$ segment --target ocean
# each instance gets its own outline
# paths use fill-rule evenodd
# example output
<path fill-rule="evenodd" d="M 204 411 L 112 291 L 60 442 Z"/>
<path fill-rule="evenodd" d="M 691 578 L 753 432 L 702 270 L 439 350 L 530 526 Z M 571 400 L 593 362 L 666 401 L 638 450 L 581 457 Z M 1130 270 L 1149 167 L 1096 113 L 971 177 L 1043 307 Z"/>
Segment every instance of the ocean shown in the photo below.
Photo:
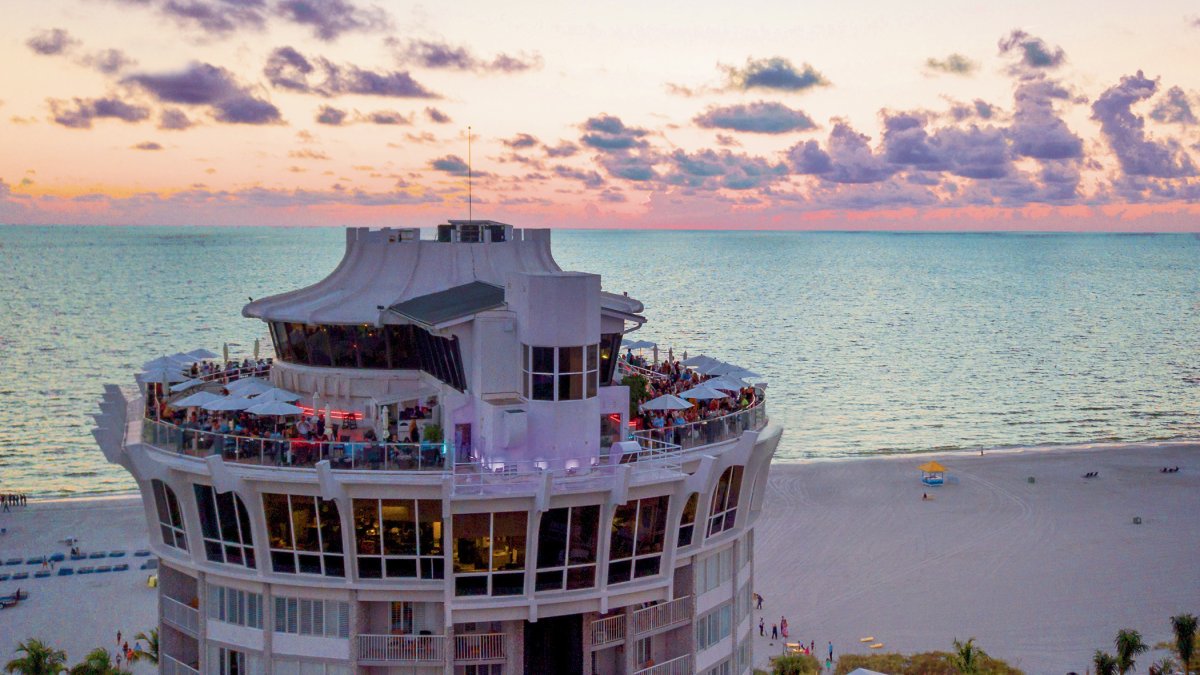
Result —
<path fill-rule="evenodd" d="M 1199 438 L 1200 430 L 1200 237 L 1189 235 L 817 233 L 718 231 L 624 231 L 560 230 L 553 233 L 555 257 L 563 268 L 600 273 L 606 290 L 629 293 L 645 302 L 648 324 L 632 336 L 675 348 L 675 355 L 703 353 L 745 366 L 767 376 L 769 415 L 785 427 L 777 461 L 1018 446 Z M 0 490 L 52 496 L 129 492 L 134 485 L 124 470 L 106 463 L 89 433 L 103 384 L 128 384 L 141 363 L 160 355 L 202 347 L 218 352 L 227 341 L 233 354 L 247 356 L 256 337 L 270 350 L 264 324 L 240 316 L 245 301 L 313 283 L 331 271 L 341 257 L 345 237 L 341 228 L 0 227 Z"/>

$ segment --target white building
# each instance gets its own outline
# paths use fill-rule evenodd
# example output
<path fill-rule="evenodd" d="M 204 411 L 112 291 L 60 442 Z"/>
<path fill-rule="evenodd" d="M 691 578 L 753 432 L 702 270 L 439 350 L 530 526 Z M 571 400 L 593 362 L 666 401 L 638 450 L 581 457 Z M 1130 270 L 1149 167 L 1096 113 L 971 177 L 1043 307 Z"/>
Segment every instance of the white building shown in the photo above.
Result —
<path fill-rule="evenodd" d="M 629 432 L 629 393 L 617 374 L 620 338 L 643 323 L 641 302 L 602 290 L 599 275 L 561 271 L 551 256 L 549 230 L 519 230 L 493 221 L 453 221 L 438 228 L 438 240 L 419 240 L 419 230 L 349 228 L 345 256 L 329 277 L 307 288 L 250 302 L 242 314 L 268 323 L 276 352 L 269 382 L 302 395 L 297 404 L 331 418 L 341 436 L 331 443 L 289 442 L 200 432 L 159 420 L 143 397 L 108 386 L 95 434 L 108 459 L 127 468 L 142 492 L 154 552 L 160 559 L 160 656 L 162 673 L 281 674 L 716 673 L 750 673 L 753 532 L 781 428 L 768 422 L 762 399 L 746 410 L 665 433 Z M 354 441 L 364 428 L 392 428 L 404 443 Z"/>

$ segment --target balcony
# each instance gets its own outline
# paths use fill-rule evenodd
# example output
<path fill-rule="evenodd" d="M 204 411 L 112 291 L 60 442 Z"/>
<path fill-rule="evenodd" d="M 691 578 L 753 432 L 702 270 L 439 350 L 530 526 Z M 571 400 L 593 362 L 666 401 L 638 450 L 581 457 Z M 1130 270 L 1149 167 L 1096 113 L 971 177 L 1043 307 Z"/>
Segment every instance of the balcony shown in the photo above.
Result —
<path fill-rule="evenodd" d="M 639 637 L 690 622 L 692 618 L 692 596 L 686 596 L 672 601 L 653 605 L 633 612 L 633 625 L 635 637 Z"/>
<path fill-rule="evenodd" d="M 166 654 L 161 654 L 159 662 L 159 671 L 161 675 L 199 675 L 198 669 L 188 665 Z"/>
<path fill-rule="evenodd" d="M 194 637 L 199 636 L 199 611 L 179 601 L 160 594 L 160 616 L 163 621 Z"/>
<path fill-rule="evenodd" d="M 442 665 L 445 660 L 445 635 L 381 635 L 359 634 L 357 638 L 358 661 L 365 665 L 389 665 L 396 664 L 419 665 Z"/>
<path fill-rule="evenodd" d="M 592 649 L 598 649 L 621 643 L 625 638 L 626 617 L 622 612 L 613 616 L 593 621 L 590 625 L 590 641 Z"/>
<path fill-rule="evenodd" d="M 634 675 L 692 675 L 693 671 L 692 656 L 689 654 L 672 659 L 663 663 L 654 665 L 643 669 L 634 671 Z"/>
<path fill-rule="evenodd" d="M 506 659 L 506 636 L 501 633 L 491 633 L 487 634 L 468 634 L 454 636 L 454 663 L 467 663 L 502 660 Z"/>

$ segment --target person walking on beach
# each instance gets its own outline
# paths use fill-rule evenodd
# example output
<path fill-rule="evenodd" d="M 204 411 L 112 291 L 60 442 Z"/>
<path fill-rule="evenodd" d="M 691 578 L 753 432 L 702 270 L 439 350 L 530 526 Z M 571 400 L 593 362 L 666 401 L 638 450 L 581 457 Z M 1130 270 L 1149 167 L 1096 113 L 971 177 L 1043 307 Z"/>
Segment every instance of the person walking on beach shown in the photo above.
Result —
<path fill-rule="evenodd" d="M 781 616 L 780 625 L 780 631 L 783 637 L 786 638 L 789 636 L 788 631 L 788 625 L 787 621 L 785 617 Z"/>
<path fill-rule="evenodd" d="M 831 640 L 828 645 L 828 661 L 831 662 L 833 661 L 833 646 Z"/>
<path fill-rule="evenodd" d="M 122 634 L 120 630 L 118 628 L 116 636 L 116 643 L 119 648 L 122 643 Z"/>
<path fill-rule="evenodd" d="M 765 621 L 761 616 L 758 626 L 760 637 L 765 637 Z"/>
<path fill-rule="evenodd" d="M 762 610 L 763 606 L 763 597 L 759 594 L 755 593 L 756 605 L 756 610 Z"/>
<path fill-rule="evenodd" d="M 773 623 L 772 628 L 772 640 L 777 640 L 779 637 L 779 631 L 778 624 Z"/>

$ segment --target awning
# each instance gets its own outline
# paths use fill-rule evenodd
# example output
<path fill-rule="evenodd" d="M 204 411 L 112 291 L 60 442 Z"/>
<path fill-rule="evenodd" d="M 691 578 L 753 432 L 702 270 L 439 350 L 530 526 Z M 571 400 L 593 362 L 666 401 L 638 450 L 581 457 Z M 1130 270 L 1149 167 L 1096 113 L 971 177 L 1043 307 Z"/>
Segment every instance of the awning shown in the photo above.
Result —
<path fill-rule="evenodd" d="M 444 323 L 471 316 L 490 309 L 505 306 L 505 292 L 503 287 L 484 282 L 475 281 L 460 286 L 418 297 L 390 306 L 388 310 L 427 328 L 434 328 Z"/>
<path fill-rule="evenodd" d="M 931 461 L 918 467 L 919 470 L 928 473 L 944 473 L 947 469 L 935 461 Z"/>

